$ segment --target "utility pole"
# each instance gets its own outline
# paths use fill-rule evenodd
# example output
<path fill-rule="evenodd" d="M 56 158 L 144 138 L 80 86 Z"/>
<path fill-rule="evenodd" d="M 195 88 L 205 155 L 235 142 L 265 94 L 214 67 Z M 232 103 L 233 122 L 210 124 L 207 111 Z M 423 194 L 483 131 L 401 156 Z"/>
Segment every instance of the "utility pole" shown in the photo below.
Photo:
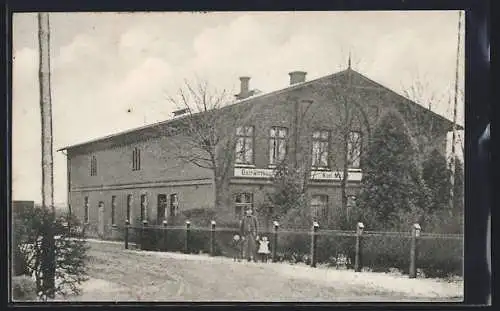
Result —
<path fill-rule="evenodd" d="M 458 26 L 458 33 L 457 48 L 456 59 L 455 80 L 454 101 L 453 114 L 452 137 L 451 153 L 450 166 L 450 201 L 449 205 L 450 209 L 450 216 L 453 212 L 454 206 L 454 196 L 455 174 L 455 163 L 456 153 L 455 149 L 457 133 L 456 125 L 457 121 L 458 92 L 459 66 L 460 53 L 461 33 L 461 29 L 462 11 L 459 11 Z"/>
<path fill-rule="evenodd" d="M 50 216 L 44 223 L 44 227 L 42 243 L 42 254 L 41 267 L 43 275 L 43 288 L 49 298 L 54 298 L 55 280 L 55 245 L 53 228 L 55 212 L 54 207 L 53 170 L 53 148 L 52 125 L 51 91 L 50 80 L 50 36 L 49 13 L 38 13 L 38 24 L 39 30 L 38 34 L 39 40 L 39 78 L 40 100 L 41 122 L 42 168 L 42 207 L 47 211 Z"/>

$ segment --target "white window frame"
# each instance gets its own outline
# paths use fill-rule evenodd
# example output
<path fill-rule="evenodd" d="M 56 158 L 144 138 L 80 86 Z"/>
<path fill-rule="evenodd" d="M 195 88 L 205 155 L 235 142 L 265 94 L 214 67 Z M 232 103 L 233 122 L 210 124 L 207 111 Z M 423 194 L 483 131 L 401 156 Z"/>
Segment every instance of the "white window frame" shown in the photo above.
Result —
<path fill-rule="evenodd" d="M 178 215 L 179 213 L 179 197 L 178 193 L 171 193 L 169 196 L 169 215 L 170 217 L 174 217 Z"/>
<path fill-rule="evenodd" d="M 287 155 L 287 151 L 288 147 L 287 143 L 288 135 L 288 128 L 284 127 L 273 126 L 270 130 L 269 147 L 269 165 L 277 165 L 284 161 Z"/>
<path fill-rule="evenodd" d="M 252 165 L 254 162 L 254 126 L 241 126 L 236 129 L 236 133 L 237 137 L 236 146 L 235 163 L 243 165 Z"/>
<path fill-rule="evenodd" d="M 313 131 L 312 142 L 312 167 L 318 169 L 325 169 L 329 167 L 330 140 L 331 131 L 326 129 L 318 129 Z"/>
<path fill-rule="evenodd" d="M 361 162 L 362 142 L 362 135 L 361 131 L 350 131 L 348 138 L 347 147 L 348 157 L 347 155 L 348 163 L 348 169 L 360 169 Z"/>
<path fill-rule="evenodd" d="M 253 208 L 254 197 L 253 193 L 247 192 L 240 192 L 235 194 L 234 199 L 235 204 L 234 213 L 236 219 L 240 219 L 244 214 L 245 210 L 248 208 Z"/>

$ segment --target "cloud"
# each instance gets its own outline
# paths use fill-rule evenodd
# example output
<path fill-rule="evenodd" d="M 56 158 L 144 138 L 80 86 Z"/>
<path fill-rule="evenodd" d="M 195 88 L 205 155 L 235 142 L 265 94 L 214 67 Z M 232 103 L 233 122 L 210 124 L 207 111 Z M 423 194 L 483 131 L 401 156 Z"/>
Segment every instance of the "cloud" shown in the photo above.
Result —
<path fill-rule="evenodd" d="M 40 139 L 40 120 L 39 99 L 37 91 L 38 86 L 37 79 L 38 54 L 34 49 L 24 48 L 15 52 L 13 56 L 13 85 L 12 94 L 13 98 L 12 111 L 12 177 L 13 194 L 14 198 L 21 198 L 29 199 L 33 193 L 33 189 L 39 189 L 40 182 L 39 177 L 41 175 L 40 158 L 35 156 L 41 152 Z M 40 194 L 35 199 L 40 200 Z"/>

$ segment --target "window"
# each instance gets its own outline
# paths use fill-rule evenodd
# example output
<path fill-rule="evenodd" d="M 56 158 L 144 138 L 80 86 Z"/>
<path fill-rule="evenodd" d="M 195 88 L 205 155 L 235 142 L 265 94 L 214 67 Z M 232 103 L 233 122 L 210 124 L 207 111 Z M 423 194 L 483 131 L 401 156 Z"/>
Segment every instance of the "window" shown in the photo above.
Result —
<path fill-rule="evenodd" d="M 178 195 L 176 194 L 171 194 L 170 197 L 170 216 L 176 216 L 178 213 L 179 203 L 178 199 Z"/>
<path fill-rule="evenodd" d="M 360 168 L 361 148 L 361 133 L 358 131 L 351 131 L 349 134 L 347 145 L 348 159 L 348 168 L 352 168 L 356 169 Z"/>
<path fill-rule="evenodd" d="M 326 130 L 319 130 L 313 132 L 312 158 L 312 166 L 315 167 L 325 168 L 328 167 L 329 149 L 329 145 L 330 131 Z"/>
<path fill-rule="evenodd" d="M 140 170 L 141 168 L 141 156 L 140 149 L 136 147 L 135 147 L 132 153 L 132 170 L 135 171 Z"/>
<path fill-rule="evenodd" d="M 236 131 L 237 136 L 236 151 L 236 164 L 253 164 L 253 145 L 254 135 L 253 126 L 244 126 L 242 127 L 238 127 Z"/>
<path fill-rule="evenodd" d="M 273 165 L 279 164 L 281 162 L 285 159 L 287 151 L 287 143 L 288 129 L 284 127 L 272 127 L 270 131 L 270 144 L 269 163 Z"/>
<path fill-rule="evenodd" d="M 132 196 L 133 195 L 129 194 L 127 196 L 127 213 L 126 211 L 127 218 L 126 218 L 129 222 L 129 224 L 131 220 L 131 216 L 132 200 Z"/>
<path fill-rule="evenodd" d="M 116 211 L 116 197 L 114 194 L 111 198 L 111 223 L 112 225 L 116 225 L 115 215 Z"/>
<path fill-rule="evenodd" d="M 84 222 L 85 224 L 89 223 L 89 201 L 88 196 L 85 196 L 84 199 Z"/>
<path fill-rule="evenodd" d="M 328 215 L 328 196 L 326 195 L 313 195 L 311 199 L 311 209 L 312 215 L 314 220 L 325 219 L 327 219 Z"/>
<path fill-rule="evenodd" d="M 97 163 L 96 156 L 94 155 L 92 155 L 90 161 L 90 176 L 96 176 L 97 174 Z"/>
<path fill-rule="evenodd" d="M 235 218 L 238 219 L 242 217 L 244 213 L 244 211 L 248 208 L 253 208 L 253 194 L 251 193 L 237 193 L 235 196 Z"/>
<path fill-rule="evenodd" d="M 140 216 L 141 222 L 147 219 L 147 198 L 146 194 L 142 194 L 141 197 Z"/>

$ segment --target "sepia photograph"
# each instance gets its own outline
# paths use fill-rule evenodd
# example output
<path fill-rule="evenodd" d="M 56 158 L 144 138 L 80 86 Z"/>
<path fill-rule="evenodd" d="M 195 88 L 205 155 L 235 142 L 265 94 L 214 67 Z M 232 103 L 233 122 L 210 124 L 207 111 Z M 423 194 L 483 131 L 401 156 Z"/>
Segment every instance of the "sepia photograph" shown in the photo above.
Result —
<path fill-rule="evenodd" d="M 65 12 L 14 13 L 12 17 L 12 158 L 11 299 L 15 302 L 251 302 L 460 302 L 464 301 L 465 23 L 464 11 L 440 11 L 108 12 Z"/>

